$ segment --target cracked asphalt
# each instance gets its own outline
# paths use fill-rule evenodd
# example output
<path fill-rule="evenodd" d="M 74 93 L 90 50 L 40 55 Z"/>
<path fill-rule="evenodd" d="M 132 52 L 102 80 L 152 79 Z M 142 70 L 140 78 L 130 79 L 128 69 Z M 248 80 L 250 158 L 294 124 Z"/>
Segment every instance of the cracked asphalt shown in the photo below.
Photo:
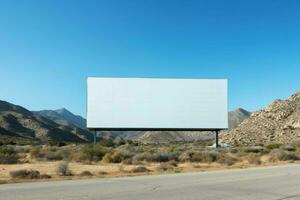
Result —
<path fill-rule="evenodd" d="M 131 177 L 103 179 L 60 181 L 28 183 L 23 183 L 0 185 L 0 200 L 84 200 L 145 200 L 155 199 L 164 200 L 214 200 L 216 199 L 225 200 L 289 200 L 300 199 L 300 164 L 285 165 L 272 167 L 263 167 L 244 169 L 223 170 L 219 171 L 190 173 Z"/>

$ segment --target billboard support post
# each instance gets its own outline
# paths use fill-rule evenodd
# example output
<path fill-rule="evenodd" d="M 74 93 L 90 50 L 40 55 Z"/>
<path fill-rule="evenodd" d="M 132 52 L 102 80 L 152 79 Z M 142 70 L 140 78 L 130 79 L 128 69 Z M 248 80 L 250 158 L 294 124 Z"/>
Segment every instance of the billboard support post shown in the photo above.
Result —
<path fill-rule="evenodd" d="M 216 133 L 215 138 L 216 148 L 219 148 L 219 130 L 216 130 L 215 133 Z"/>
<path fill-rule="evenodd" d="M 96 137 L 97 131 L 95 130 L 93 131 L 94 135 L 93 133 L 94 138 L 93 142 L 95 146 L 96 142 Z"/>

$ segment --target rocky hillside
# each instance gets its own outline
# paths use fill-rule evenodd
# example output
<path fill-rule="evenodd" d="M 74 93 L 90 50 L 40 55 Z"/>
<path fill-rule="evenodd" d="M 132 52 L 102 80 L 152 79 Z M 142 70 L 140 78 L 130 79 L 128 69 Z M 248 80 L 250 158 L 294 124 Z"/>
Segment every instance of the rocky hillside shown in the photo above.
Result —
<path fill-rule="evenodd" d="M 17 136 L 27 138 L 38 139 L 42 141 L 53 140 L 61 141 L 80 142 L 88 141 L 93 136 L 88 132 L 81 129 L 68 126 L 64 126 L 53 121 L 47 118 L 40 115 L 35 114 L 24 108 L 4 101 L 0 101 L 0 135 L 13 136 Z"/>
<path fill-rule="evenodd" d="M 229 143 L 236 145 L 250 145 L 262 143 L 289 143 L 292 141 L 300 140 L 300 91 L 290 97 L 286 100 L 276 100 L 264 109 L 257 112 L 252 113 L 250 117 L 246 119 L 236 128 L 222 135 L 222 142 Z"/>

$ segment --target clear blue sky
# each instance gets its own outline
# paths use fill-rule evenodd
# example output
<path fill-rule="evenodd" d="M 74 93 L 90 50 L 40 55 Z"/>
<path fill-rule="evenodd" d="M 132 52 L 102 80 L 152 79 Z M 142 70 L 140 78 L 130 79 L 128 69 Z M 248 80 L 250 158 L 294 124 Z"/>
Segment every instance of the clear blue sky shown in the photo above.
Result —
<path fill-rule="evenodd" d="M 31 110 L 52 109 L 64 107 L 75 113 L 85 116 L 86 100 L 86 76 L 145 77 L 204 78 L 229 78 L 229 110 L 241 107 L 253 111 L 262 108 L 276 98 L 285 98 L 300 89 L 300 1 L 296 0 L 257 0 L 220 1 L 208 0 L 204 1 L 146 0 L 122 0 L 118 1 L 110 0 L 105 1 L 45 0 L 27 1 L 0 0 L 0 99 L 21 105 Z"/>

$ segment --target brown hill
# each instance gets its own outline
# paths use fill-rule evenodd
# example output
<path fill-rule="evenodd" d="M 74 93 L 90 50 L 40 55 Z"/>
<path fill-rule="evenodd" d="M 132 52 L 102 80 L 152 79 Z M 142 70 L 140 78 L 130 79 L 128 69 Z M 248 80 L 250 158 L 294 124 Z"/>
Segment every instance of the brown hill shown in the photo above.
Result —
<path fill-rule="evenodd" d="M 15 105 L 4 101 L 0 101 L 0 135 L 11 136 L 16 136 L 35 139 L 38 139 L 42 141 L 53 140 L 62 141 L 79 142 L 83 142 L 88 140 L 85 134 L 84 137 L 80 129 L 75 129 L 71 127 L 66 126 L 62 126 L 47 118 L 34 114 L 28 110 L 20 106 Z"/>
<path fill-rule="evenodd" d="M 240 124 L 247 118 L 251 115 L 251 112 L 249 112 L 241 108 L 239 108 L 233 111 L 229 112 L 228 116 L 229 124 L 229 129 L 231 129 L 235 128 Z"/>
<path fill-rule="evenodd" d="M 246 119 L 236 128 L 222 135 L 222 142 L 226 143 L 230 143 L 236 145 L 250 145 L 262 143 L 290 143 L 293 141 L 300 139 L 300 91 L 290 97 L 286 100 L 276 100 L 264 109 L 257 112 L 252 113 L 250 117 Z"/>

